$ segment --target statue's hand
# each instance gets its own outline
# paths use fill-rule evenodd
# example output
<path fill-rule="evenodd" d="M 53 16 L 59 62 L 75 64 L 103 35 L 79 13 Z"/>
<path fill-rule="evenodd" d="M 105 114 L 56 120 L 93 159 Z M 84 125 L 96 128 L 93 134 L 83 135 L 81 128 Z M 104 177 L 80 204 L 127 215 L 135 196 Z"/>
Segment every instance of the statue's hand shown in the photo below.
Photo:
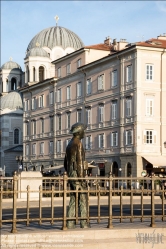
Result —
<path fill-rule="evenodd" d="M 84 188 L 88 187 L 87 186 L 87 182 L 83 180 L 81 183 L 81 186 Z"/>

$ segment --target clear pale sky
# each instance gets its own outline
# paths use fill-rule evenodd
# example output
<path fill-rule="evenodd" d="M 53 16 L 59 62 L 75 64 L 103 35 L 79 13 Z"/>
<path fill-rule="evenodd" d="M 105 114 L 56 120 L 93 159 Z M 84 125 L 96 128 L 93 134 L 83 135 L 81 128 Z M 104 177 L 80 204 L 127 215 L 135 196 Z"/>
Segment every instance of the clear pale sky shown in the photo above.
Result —
<path fill-rule="evenodd" d="M 77 34 L 81 38 L 85 45 L 89 45 L 102 43 L 107 35 L 114 39 L 127 39 L 128 42 L 133 42 L 155 38 L 161 34 L 166 33 L 166 1 L 10 1 L 6 0 L 1 2 L 1 65 L 8 61 L 10 57 L 21 66 L 24 72 L 24 60 L 26 48 L 31 40 L 37 33 L 46 28 L 51 27 L 56 25 L 54 17 L 58 14 L 59 18 L 58 25 L 69 29 Z"/>

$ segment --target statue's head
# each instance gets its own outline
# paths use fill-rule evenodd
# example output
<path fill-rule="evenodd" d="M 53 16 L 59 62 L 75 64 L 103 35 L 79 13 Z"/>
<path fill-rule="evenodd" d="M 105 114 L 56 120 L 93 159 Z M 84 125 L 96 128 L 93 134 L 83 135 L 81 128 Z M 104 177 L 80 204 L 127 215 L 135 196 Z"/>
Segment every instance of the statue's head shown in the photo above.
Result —
<path fill-rule="evenodd" d="M 72 133 L 74 137 L 75 136 L 79 136 L 81 140 L 84 136 L 84 132 L 87 127 L 85 124 L 78 122 L 74 124 L 73 124 L 71 128 L 70 133 Z"/>

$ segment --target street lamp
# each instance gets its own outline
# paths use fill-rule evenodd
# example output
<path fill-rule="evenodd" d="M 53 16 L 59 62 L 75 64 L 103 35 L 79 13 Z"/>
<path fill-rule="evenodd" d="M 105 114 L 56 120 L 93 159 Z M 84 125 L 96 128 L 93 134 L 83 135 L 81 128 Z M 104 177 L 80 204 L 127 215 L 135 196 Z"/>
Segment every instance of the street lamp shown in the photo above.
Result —
<path fill-rule="evenodd" d="M 120 174 L 120 178 L 121 176 L 122 168 L 119 168 Z"/>
<path fill-rule="evenodd" d="M 16 156 L 16 158 L 15 158 L 17 162 L 18 166 L 18 173 L 20 168 L 22 171 L 22 164 L 23 158 L 20 154 L 20 156 Z"/>
<path fill-rule="evenodd" d="M 166 148 L 166 140 L 164 143 L 164 148 Z"/>

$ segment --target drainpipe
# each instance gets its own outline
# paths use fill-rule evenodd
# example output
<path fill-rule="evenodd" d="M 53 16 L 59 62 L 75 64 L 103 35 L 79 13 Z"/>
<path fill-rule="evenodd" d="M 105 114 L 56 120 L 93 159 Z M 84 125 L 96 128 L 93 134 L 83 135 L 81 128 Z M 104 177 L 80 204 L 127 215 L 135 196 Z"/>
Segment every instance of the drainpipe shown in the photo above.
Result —
<path fill-rule="evenodd" d="M 163 55 L 165 52 L 165 48 L 161 54 L 161 59 L 160 74 L 161 89 L 160 94 L 160 152 L 162 156 L 162 145 L 163 147 L 162 138 L 162 118 L 163 120 L 162 116 L 163 112 L 162 101 L 162 96 L 163 88 L 162 90 L 163 86 L 163 78 L 162 74 L 163 72 L 162 68 L 163 64 L 162 58 L 163 60 Z"/>

